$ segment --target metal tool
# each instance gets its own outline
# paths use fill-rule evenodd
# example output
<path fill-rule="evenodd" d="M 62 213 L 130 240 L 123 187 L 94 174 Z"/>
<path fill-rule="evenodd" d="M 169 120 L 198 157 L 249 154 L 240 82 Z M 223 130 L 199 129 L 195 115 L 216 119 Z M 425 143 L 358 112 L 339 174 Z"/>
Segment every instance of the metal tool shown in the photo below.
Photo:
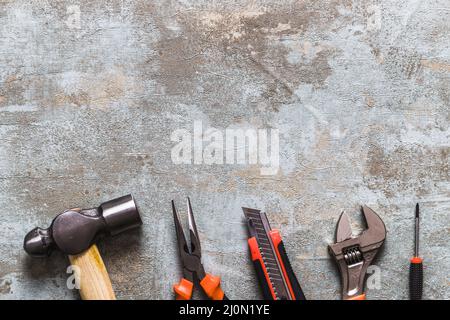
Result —
<path fill-rule="evenodd" d="M 247 220 L 250 236 L 248 240 L 251 256 L 261 287 L 263 291 L 263 295 L 266 300 L 305 300 L 305 297 L 293 270 L 289 260 L 279 231 L 271 228 L 266 214 L 256 209 L 242 208 Z"/>
<path fill-rule="evenodd" d="M 43 229 L 38 227 L 32 230 L 25 236 L 24 243 L 24 248 L 27 253 L 35 257 L 44 257 L 49 255 L 54 249 L 58 249 L 64 253 L 71 255 L 79 254 L 87 249 L 102 235 L 115 235 L 127 230 L 140 226 L 142 222 L 134 200 L 130 194 L 101 204 L 99 207 L 90 209 L 73 209 L 65 211 L 54 218 L 49 228 Z"/>
<path fill-rule="evenodd" d="M 422 300 L 423 282 L 423 259 L 419 255 L 419 205 L 417 202 L 415 210 L 415 242 L 414 257 L 410 261 L 410 274 L 409 278 L 410 300 Z"/>
<path fill-rule="evenodd" d="M 172 202 L 172 207 L 174 220 L 178 243 L 178 245 L 181 261 L 183 268 L 183 277 L 179 283 L 173 286 L 174 291 L 176 295 L 176 300 L 190 300 L 192 296 L 195 278 L 197 278 L 203 290 L 208 297 L 213 300 L 228 300 L 220 286 L 220 277 L 214 276 L 205 272 L 203 265 L 201 262 L 201 247 L 190 200 L 191 199 L 187 198 L 188 219 L 190 238 L 190 245 L 187 243 L 182 226 L 179 220 L 176 208 L 173 199 Z"/>
<path fill-rule="evenodd" d="M 71 263 L 75 268 L 76 277 L 79 281 L 81 298 L 85 300 L 111 300 L 116 298 L 105 266 L 95 243 L 101 236 L 118 234 L 141 225 L 142 223 L 135 201 L 130 194 L 104 203 L 98 207 L 90 209 L 71 209 L 63 212 L 54 218 L 49 228 L 35 228 L 26 235 L 24 241 L 24 250 L 33 257 L 45 257 L 50 255 L 53 250 L 57 249 L 68 255 Z"/>
<path fill-rule="evenodd" d="M 372 262 L 378 251 L 385 241 L 386 235 L 386 229 L 382 220 L 373 210 L 366 206 L 362 206 L 361 210 L 366 222 L 367 228 L 358 237 L 352 237 L 352 232 L 349 218 L 345 212 L 342 213 L 337 224 L 336 231 L 336 243 L 329 246 L 329 252 L 335 259 L 339 267 L 342 283 L 342 298 L 345 300 L 365 300 L 365 292 L 364 288 L 367 269 Z"/>

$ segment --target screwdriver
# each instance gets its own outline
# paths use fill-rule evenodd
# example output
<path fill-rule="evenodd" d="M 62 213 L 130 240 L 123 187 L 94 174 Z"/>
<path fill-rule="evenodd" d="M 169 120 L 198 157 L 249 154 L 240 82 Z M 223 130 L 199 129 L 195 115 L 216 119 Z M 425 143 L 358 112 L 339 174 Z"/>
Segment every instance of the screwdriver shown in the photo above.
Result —
<path fill-rule="evenodd" d="M 417 202 L 415 212 L 415 242 L 414 257 L 410 261 L 410 274 L 409 278 L 410 294 L 410 300 L 422 300 L 423 280 L 423 260 L 419 256 L 419 205 Z"/>

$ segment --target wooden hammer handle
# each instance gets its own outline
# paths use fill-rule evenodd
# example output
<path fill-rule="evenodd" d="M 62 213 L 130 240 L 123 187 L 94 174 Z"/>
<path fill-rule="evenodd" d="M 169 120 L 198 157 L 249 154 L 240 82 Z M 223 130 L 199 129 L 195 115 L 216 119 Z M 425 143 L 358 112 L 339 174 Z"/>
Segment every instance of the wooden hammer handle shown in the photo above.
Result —
<path fill-rule="evenodd" d="M 80 290 L 79 289 L 82 300 L 116 300 L 109 276 L 103 261 L 96 245 L 92 245 L 89 249 L 82 253 L 77 255 L 69 255 L 70 262 L 74 266 L 75 272 L 79 272 Z"/>

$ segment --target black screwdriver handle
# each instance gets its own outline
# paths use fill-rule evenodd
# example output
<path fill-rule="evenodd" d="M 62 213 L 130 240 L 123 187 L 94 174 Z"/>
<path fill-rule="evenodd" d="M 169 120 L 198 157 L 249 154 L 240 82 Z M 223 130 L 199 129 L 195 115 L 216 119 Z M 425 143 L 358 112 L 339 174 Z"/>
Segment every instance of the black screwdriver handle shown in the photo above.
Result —
<path fill-rule="evenodd" d="M 415 257 L 411 259 L 410 268 L 410 299 L 413 300 L 421 300 L 422 298 L 423 284 L 423 264 L 422 259 L 418 257 Z"/>

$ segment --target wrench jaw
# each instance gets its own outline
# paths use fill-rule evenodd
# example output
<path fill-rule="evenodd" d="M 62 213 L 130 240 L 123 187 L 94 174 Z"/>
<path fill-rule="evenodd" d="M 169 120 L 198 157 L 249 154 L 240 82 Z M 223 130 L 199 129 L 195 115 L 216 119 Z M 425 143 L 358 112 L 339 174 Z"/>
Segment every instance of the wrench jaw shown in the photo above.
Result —
<path fill-rule="evenodd" d="M 373 210 L 366 206 L 362 206 L 361 210 L 365 220 L 367 227 L 362 233 L 359 237 L 362 248 L 368 248 L 365 250 L 372 250 L 379 247 L 383 244 L 386 237 L 386 228 L 384 223 L 382 220 Z"/>
<path fill-rule="evenodd" d="M 343 213 L 340 218 L 336 230 L 336 243 L 329 245 L 329 252 L 334 258 L 338 265 L 341 276 L 342 286 L 342 298 L 346 300 L 364 295 L 364 287 L 367 270 L 375 257 L 379 249 L 383 245 L 386 235 L 386 230 L 383 222 L 375 212 L 369 208 L 364 206 L 362 212 L 367 224 L 367 229 L 360 235 L 356 237 L 351 237 L 350 224 L 347 216 Z"/>

